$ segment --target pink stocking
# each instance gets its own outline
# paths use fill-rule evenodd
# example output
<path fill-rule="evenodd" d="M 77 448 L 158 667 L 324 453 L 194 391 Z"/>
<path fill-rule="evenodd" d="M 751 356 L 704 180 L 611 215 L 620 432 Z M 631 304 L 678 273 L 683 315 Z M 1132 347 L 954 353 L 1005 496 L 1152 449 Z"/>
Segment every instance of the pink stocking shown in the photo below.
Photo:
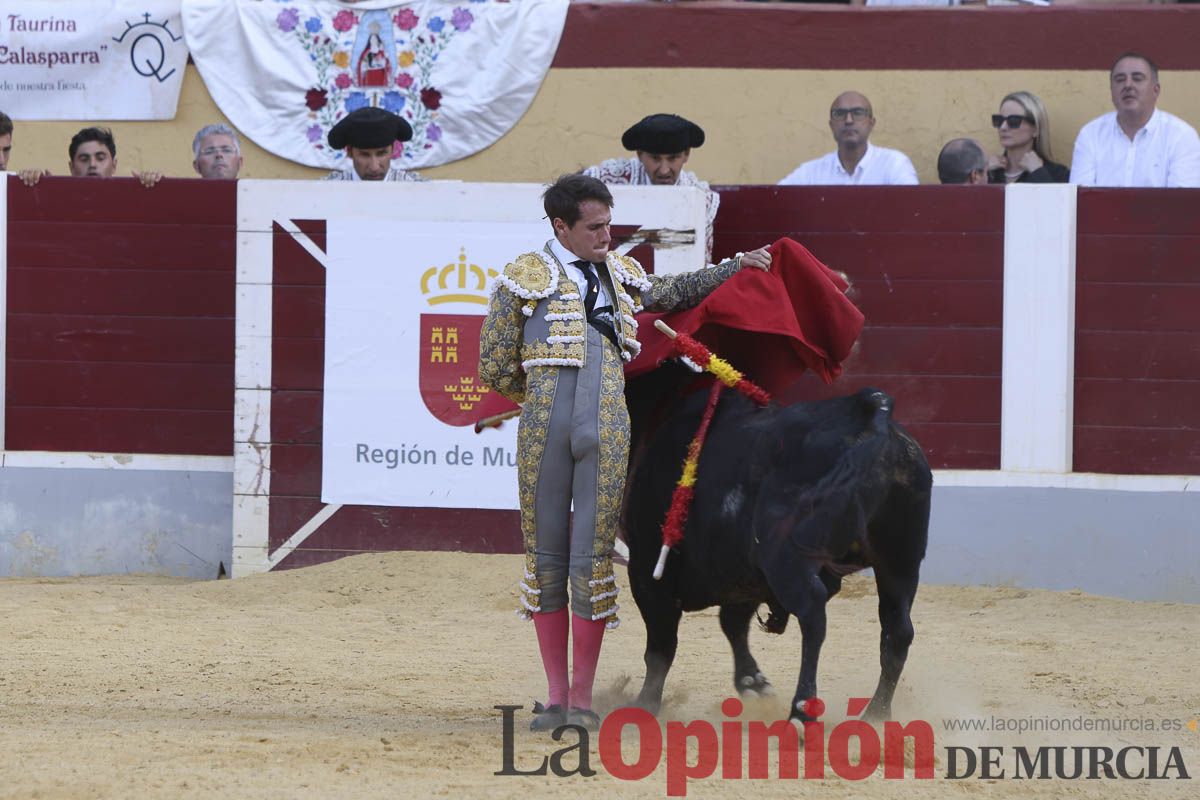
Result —
<path fill-rule="evenodd" d="M 601 646 L 607 619 L 591 620 L 572 614 L 573 678 L 570 690 L 570 707 L 592 710 L 592 693 Z"/>
<path fill-rule="evenodd" d="M 567 652 L 569 625 L 568 611 L 565 607 L 553 612 L 532 614 L 542 660 L 548 683 L 548 706 L 559 705 L 565 709 L 568 697 L 568 675 Z"/>

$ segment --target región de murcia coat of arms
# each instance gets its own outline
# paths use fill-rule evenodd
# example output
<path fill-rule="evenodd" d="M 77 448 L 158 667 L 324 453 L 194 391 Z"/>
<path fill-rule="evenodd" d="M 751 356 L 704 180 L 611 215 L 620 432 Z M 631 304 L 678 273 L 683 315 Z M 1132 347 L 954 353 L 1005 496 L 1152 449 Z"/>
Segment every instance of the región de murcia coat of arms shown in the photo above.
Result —
<path fill-rule="evenodd" d="M 490 390 L 481 384 L 478 374 L 480 332 L 488 300 L 487 285 L 498 273 L 468 262 L 465 250 L 461 250 L 457 262 L 431 267 L 423 272 L 419 289 L 430 307 L 446 304 L 472 304 L 481 306 L 480 314 L 451 314 L 425 313 L 421 315 L 419 366 L 419 385 L 422 398 L 429 412 L 440 421 L 450 426 L 466 426 L 476 422 L 475 407 Z"/>

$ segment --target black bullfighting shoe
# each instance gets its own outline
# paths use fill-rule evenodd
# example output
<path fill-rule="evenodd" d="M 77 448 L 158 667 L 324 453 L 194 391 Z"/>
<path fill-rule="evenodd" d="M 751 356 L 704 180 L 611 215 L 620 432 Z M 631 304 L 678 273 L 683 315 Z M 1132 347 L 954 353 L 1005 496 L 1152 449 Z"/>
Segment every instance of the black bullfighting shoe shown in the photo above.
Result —
<path fill-rule="evenodd" d="M 536 701 L 532 712 L 536 715 L 530 724 L 530 730 L 536 732 L 552 731 L 567 723 L 567 714 L 563 706 L 556 704 L 547 707 Z"/>
<path fill-rule="evenodd" d="M 600 726 L 600 717 L 592 710 L 572 707 L 567 716 L 567 724 L 578 725 L 589 731 L 594 732 L 598 730 Z"/>

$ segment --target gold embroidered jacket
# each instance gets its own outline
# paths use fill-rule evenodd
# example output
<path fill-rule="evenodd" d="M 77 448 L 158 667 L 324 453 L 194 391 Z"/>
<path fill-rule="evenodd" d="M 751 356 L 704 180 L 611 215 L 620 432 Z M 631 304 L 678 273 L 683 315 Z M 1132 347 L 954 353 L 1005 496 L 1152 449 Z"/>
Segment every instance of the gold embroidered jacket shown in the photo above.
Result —
<path fill-rule="evenodd" d="M 494 287 L 481 331 L 479 376 L 482 382 L 514 402 L 524 403 L 526 369 L 535 366 L 583 366 L 586 355 L 586 319 L 583 299 L 574 283 L 548 249 L 524 254 L 505 267 Z M 613 298 L 615 327 L 622 358 L 628 362 L 640 352 L 634 315 L 642 310 L 667 311 L 692 308 L 740 268 L 736 258 L 693 272 L 664 276 L 647 275 L 636 259 L 610 252 L 606 259 L 609 297 Z"/>

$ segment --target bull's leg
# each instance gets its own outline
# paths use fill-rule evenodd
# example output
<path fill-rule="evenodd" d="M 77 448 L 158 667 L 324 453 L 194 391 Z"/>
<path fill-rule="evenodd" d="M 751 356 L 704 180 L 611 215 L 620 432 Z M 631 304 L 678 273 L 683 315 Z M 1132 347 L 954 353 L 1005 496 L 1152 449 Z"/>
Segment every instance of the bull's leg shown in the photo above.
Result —
<path fill-rule="evenodd" d="M 805 701 L 817 696 L 816 678 L 820 651 L 826 636 L 826 605 L 828 598 L 828 590 L 818 574 L 815 564 L 811 572 L 798 576 L 797 580 L 802 582 L 800 601 L 792 610 L 800 623 L 802 635 L 802 655 L 800 673 L 788 718 L 811 722 L 814 718 L 803 711 Z"/>
<path fill-rule="evenodd" d="M 638 603 L 646 628 L 647 640 L 644 658 L 646 669 L 646 676 L 637 700 L 637 705 L 657 714 L 660 708 L 667 675 L 675 657 L 678 640 L 678 627 L 683 612 L 672 602 L 644 602 L 639 598 Z"/>
<path fill-rule="evenodd" d="M 751 620 L 757 610 L 758 602 L 720 606 L 719 616 L 721 628 L 732 648 L 734 661 L 734 686 L 740 695 L 750 691 L 762 695 L 770 693 L 770 683 L 760 670 L 749 649 L 748 638 Z"/>
<path fill-rule="evenodd" d="M 881 626 L 880 653 L 881 676 L 876 690 L 864 714 L 869 720 L 886 720 L 891 718 L 891 704 L 914 634 L 910 613 L 917 589 L 919 568 L 915 567 L 906 570 L 882 569 L 876 566 L 876 580 L 879 599 L 878 612 Z"/>

